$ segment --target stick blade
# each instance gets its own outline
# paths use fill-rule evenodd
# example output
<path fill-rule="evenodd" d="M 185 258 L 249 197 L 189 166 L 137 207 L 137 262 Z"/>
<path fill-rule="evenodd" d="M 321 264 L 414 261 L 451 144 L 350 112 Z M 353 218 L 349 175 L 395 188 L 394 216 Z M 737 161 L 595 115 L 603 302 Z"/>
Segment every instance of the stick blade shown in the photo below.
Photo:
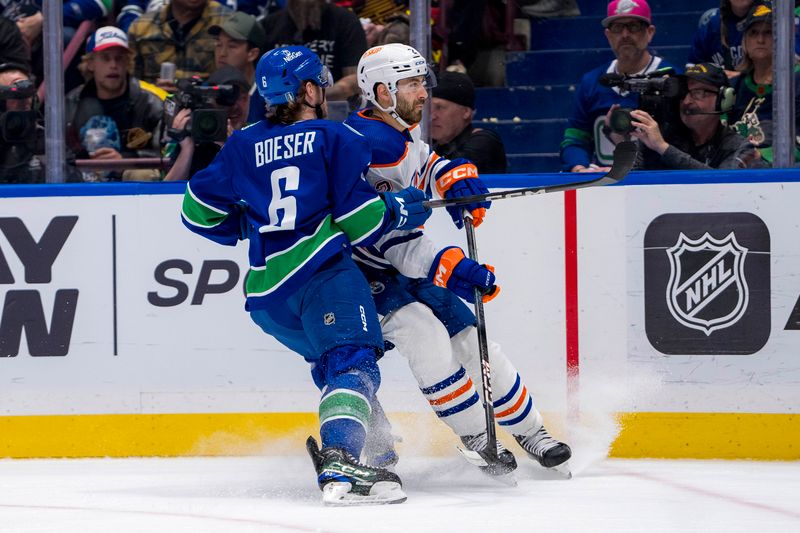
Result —
<path fill-rule="evenodd" d="M 638 149 L 637 144 L 631 141 L 623 141 L 616 145 L 613 156 L 613 163 L 611 169 L 606 177 L 617 183 L 624 178 L 634 165 Z"/>

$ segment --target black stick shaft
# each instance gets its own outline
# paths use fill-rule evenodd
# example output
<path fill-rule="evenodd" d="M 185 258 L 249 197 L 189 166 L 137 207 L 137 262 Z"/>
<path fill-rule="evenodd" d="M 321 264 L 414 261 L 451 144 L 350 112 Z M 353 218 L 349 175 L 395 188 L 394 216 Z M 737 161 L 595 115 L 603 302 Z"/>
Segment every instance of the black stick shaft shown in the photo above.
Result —
<path fill-rule="evenodd" d="M 617 183 L 625 177 L 634 164 L 637 150 L 635 143 L 624 141 L 617 145 L 614 152 L 614 162 L 610 171 L 606 174 L 594 179 L 562 184 L 522 188 L 476 195 L 436 200 L 429 200 L 422 203 L 427 208 L 451 207 L 509 198 L 575 190 L 589 187 L 602 186 Z"/>
<path fill-rule="evenodd" d="M 491 368 L 489 358 L 484 309 L 481 291 L 476 286 L 474 290 L 475 304 L 476 326 L 478 337 L 478 344 L 480 360 L 487 434 L 487 451 L 493 455 L 497 454 L 496 433 L 494 418 L 494 409 L 492 401 L 491 382 Z M 466 233 L 469 258 L 479 263 L 474 225 L 471 216 L 465 210 L 463 218 L 464 226 Z"/>

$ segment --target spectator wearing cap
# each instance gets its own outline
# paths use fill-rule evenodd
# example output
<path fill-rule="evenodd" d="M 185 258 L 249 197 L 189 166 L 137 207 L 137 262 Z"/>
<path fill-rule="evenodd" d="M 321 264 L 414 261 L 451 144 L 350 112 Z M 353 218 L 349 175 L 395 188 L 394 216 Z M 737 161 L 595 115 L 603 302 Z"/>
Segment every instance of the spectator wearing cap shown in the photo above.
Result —
<path fill-rule="evenodd" d="M 139 80 L 130 74 L 131 56 L 127 35 L 117 27 L 107 26 L 97 29 L 87 40 L 86 53 L 82 60 L 83 68 L 87 78 L 86 83 L 70 91 L 66 97 L 67 143 L 69 148 L 80 157 L 87 153 L 92 159 L 117 159 L 130 157 L 158 155 L 158 136 L 165 92 L 154 85 Z M 89 121 L 99 116 L 108 117 L 115 126 L 120 138 L 119 149 L 107 145 L 94 150 L 87 150 L 86 139 L 82 137 L 81 132 Z"/>
<path fill-rule="evenodd" d="M 721 0 L 719 7 L 710 9 L 701 16 L 694 34 L 688 57 L 687 66 L 702 62 L 711 62 L 725 69 L 730 78 L 738 75 L 736 68 L 743 57 L 742 41 L 744 32 L 742 25 L 756 0 Z M 800 55 L 800 8 L 796 8 L 795 15 L 795 53 Z"/>
<path fill-rule="evenodd" d="M 607 5 L 607 17 L 602 20 L 605 35 L 616 58 L 590 71 L 584 75 L 576 92 L 573 112 L 568 122 L 561 145 L 560 157 L 563 171 L 580 172 L 608 171 L 613 155 L 613 144 L 601 133 L 607 111 L 615 104 L 635 109 L 638 105 L 638 95 L 601 85 L 599 81 L 604 74 L 641 75 L 651 74 L 657 70 L 673 66 L 662 58 L 654 55 L 648 49 L 657 29 L 652 23 L 650 7 L 645 0 L 614 0 Z"/>
<path fill-rule="evenodd" d="M 759 150 L 763 159 L 771 165 L 773 160 L 773 103 L 772 99 L 774 70 L 773 65 L 772 3 L 757 1 L 752 7 L 742 26 L 744 34 L 742 43 L 744 55 L 738 67 L 741 73 L 733 82 L 736 93 L 736 100 L 729 117 L 729 123 L 744 137 L 754 144 Z M 795 130 L 800 133 L 800 94 L 796 91 L 800 83 L 800 72 L 795 68 Z M 800 160 L 800 148 L 795 144 L 795 161 Z"/>
<path fill-rule="evenodd" d="M 630 134 L 643 145 L 635 168 L 651 170 L 669 169 L 674 170 L 697 170 L 750 168 L 763 166 L 757 151 L 753 145 L 721 122 L 720 117 L 731 110 L 735 97 L 724 70 L 711 63 L 701 63 L 688 68 L 682 78 L 685 83 L 685 94 L 680 103 L 680 117 L 683 127 L 670 130 L 665 139 L 660 126 L 647 112 L 640 110 L 631 110 L 631 125 L 635 128 Z M 618 142 L 622 138 L 614 134 L 609 134 Z M 615 108 L 616 104 L 609 112 L 609 117 Z"/>
<path fill-rule="evenodd" d="M 214 25 L 209 28 L 209 33 L 216 37 L 215 60 L 217 68 L 225 66 L 230 66 L 239 70 L 254 89 L 255 66 L 266 47 L 266 35 L 261 25 L 254 16 L 241 12 L 236 12 L 220 25 Z"/>
<path fill-rule="evenodd" d="M 501 139 L 494 131 L 473 128 L 472 121 L 474 116 L 475 98 L 474 86 L 468 75 L 457 72 L 444 72 L 437 81 L 437 85 L 432 89 L 431 112 L 431 134 L 434 152 L 446 158 L 451 159 L 462 157 L 474 162 L 481 174 L 490 174 L 505 173 L 507 164 L 505 150 Z"/>
<path fill-rule="evenodd" d="M 214 54 L 216 39 L 207 31 L 213 26 L 221 26 L 232 13 L 228 8 L 213 0 L 171 0 L 159 10 L 146 13 L 131 23 L 128 33 L 131 49 L 134 55 L 134 75 L 147 82 L 154 83 L 168 91 L 175 91 L 174 80 L 160 80 L 159 76 L 162 62 L 173 62 L 176 66 L 176 78 L 180 79 L 195 76 L 206 77 L 216 69 Z"/>
<path fill-rule="evenodd" d="M 217 67 L 231 66 L 239 70 L 249 82 L 250 86 L 246 93 L 250 99 L 250 105 L 263 106 L 254 83 L 255 73 L 255 66 L 266 48 L 266 35 L 263 28 L 256 18 L 251 15 L 240 12 L 236 12 L 221 25 L 216 25 L 209 28 L 209 33 L 216 37 L 215 60 Z"/>
<path fill-rule="evenodd" d="M 174 161 L 164 180 L 168 181 L 189 179 L 200 170 L 208 166 L 223 146 L 225 142 L 198 142 L 191 137 L 189 125 L 193 111 L 185 107 L 176 114 L 172 123 L 172 132 L 177 133 L 178 141 L 169 143 L 165 150 L 166 155 Z M 218 100 L 214 103 L 215 107 L 227 109 L 227 134 L 228 138 L 234 131 L 245 127 L 249 104 L 249 91 L 252 84 L 245 77 L 241 71 L 231 66 L 224 66 L 214 71 L 204 85 L 231 85 L 234 90 L 233 96 L 229 99 Z"/>

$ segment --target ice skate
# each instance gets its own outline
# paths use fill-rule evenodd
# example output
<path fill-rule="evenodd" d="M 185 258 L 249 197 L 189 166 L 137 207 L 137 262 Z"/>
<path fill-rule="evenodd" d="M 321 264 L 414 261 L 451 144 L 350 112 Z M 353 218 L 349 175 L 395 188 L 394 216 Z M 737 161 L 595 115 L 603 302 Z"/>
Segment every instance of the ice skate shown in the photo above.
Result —
<path fill-rule="evenodd" d="M 402 489 L 402 483 L 397 475 L 386 470 L 365 465 L 359 462 L 347 452 L 338 448 L 323 448 L 321 451 L 314 437 L 308 437 L 306 446 L 318 476 L 318 482 L 323 494 L 323 504 L 341 506 L 391 504 L 403 502 L 408 498 Z"/>
<path fill-rule="evenodd" d="M 529 436 L 521 435 L 514 435 L 515 439 L 531 458 L 535 460 L 543 467 L 555 470 L 568 478 L 572 478 L 567 461 L 571 456 L 571 450 L 569 446 L 551 437 L 545 428 L 542 425 L 539 430 L 534 434 Z"/>
<path fill-rule="evenodd" d="M 498 440 L 496 443 L 496 453 L 492 453 L 487 447 L 488 441 L 487 432 L 475 435 L 460 437 L 464 447 L 457 447 L 469 462 L 477 466 L 485 473 L 492 476 L 504 476 L 511 473 L 516 469 L 517 465 L 516 461 L 512 453 L 506 449 Z M 515 480 L 509 479 L 509 483 L 515 484 Z"/>

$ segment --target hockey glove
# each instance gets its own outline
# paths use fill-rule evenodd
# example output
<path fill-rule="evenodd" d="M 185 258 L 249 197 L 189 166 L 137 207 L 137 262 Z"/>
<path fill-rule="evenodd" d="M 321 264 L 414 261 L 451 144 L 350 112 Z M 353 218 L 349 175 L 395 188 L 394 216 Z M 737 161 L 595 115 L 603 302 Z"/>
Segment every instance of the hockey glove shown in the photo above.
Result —
<path fill-rule="evenodd" d="M 458 158 L 447 165 L 444 171 L 436 181 L 436 188 L 442 198 L 449 199 L 484 194 L 490 192 L 478 176 L 477 167 L 466 159 Z M 461 214 L 463 209 L 467 209 L 472 215 L 474 227 L 478 227 L 482 222 L 488 209 L 492 206 L 490 201 L 483 201 L 459 206 L 452 206 L 446 208 L 452 218 L 454 223 L 459 229 L 463 227 Z"/>
<path fill-rule="evenodd" d="M 449 289 L 455 294 L 469 302 L 474 303 L 474 289 L 478 288 L 483 295 L 482 298 L 483 302 L 488 302 L 498 295 L 501 288 L 495 284 L 496 280 L 493 267 L 488 265 L 482 265 L 466 257 L 462 249 L 454 246 L 445 248 L 436 255 L 427 278 L 437 286 Z"/>
<path fill-rule="evenodd" d="M 424 192 L 417 188 L 412 186 L 395 193 L 381 193 L 381 196 L 386 204 L 390 219 L 389 226 L 389 230 L 395 229 L 402 230 L 409 230 L 422 226 L 432 213 L 432 209 L 423 205 L 423 203 L 427 198 Z"/>

